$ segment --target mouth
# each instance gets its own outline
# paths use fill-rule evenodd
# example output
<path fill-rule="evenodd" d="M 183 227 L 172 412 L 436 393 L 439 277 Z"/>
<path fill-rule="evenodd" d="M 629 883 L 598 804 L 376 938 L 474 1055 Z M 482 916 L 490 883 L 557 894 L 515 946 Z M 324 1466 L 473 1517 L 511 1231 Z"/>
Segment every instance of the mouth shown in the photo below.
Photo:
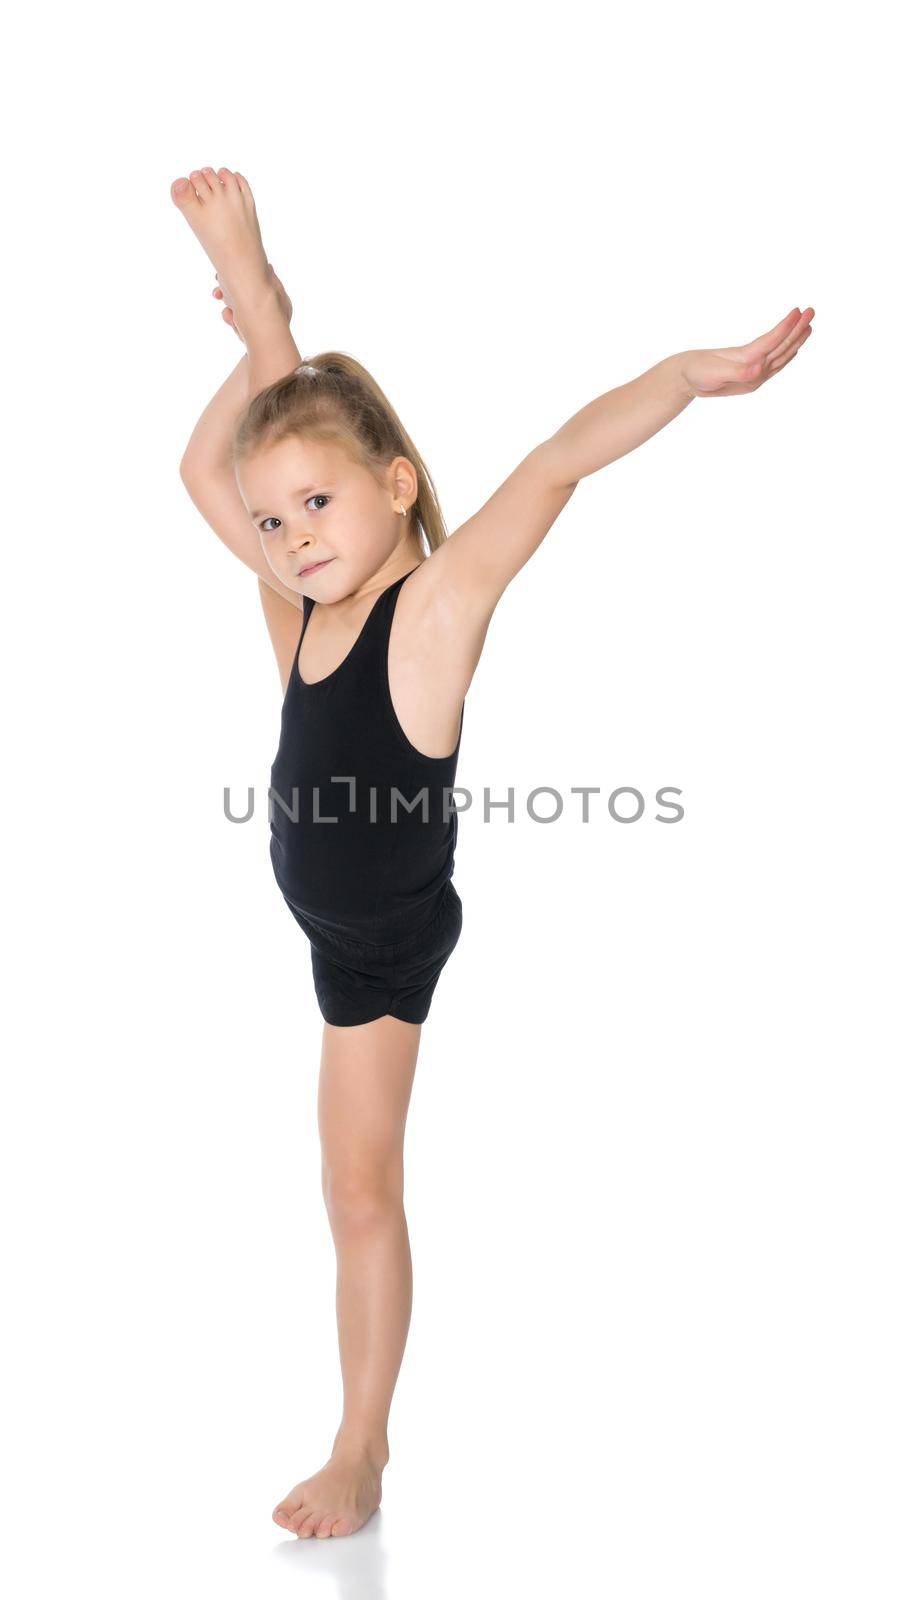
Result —
<path fill-rule="evenodd" d="M 328 558 L 324 560 L 302 567 L 297 574 L 298 579 L 314 573 L 322 568 L 335 558 Z"/>

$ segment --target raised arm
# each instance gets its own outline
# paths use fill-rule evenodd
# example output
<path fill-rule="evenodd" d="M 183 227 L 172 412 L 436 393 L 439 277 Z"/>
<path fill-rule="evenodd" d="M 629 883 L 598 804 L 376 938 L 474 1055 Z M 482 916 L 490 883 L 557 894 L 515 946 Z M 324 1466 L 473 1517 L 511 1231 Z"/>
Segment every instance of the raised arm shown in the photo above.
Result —
<path fill-rule="evenodd" d="M 196 506 L 224 544 L 256 574 L 264 616 L 275 653 L 284 691 L 299 636 L 301 596 L 281 583 L 266 559 L 258 532 L 240 496 L 231 463 L 231 442 L 238 417 L 254 395 L 294 370 L 302 361 L 291 332 L 292 305 L 264 252 L 253 193 L 242 175 L 225 168 L 204 168 L 174 182 L 171 189 L 172 199 L 192 229 L 216 270 L 217 286 L 213 293 L 226 302 L 221 315 L 246 346 L 246 353 L 204 411 L 193 432 L 181 462 L 181 476 Z"/>
<path fill-rule="evenodd" d="M 188 442 L 180 466 L 181 477 L 194 504 L 225 545 L 267 585 L 297 609 L 302 597 L 281 583 L 264 556 L 258 532 L 240 496 L 230 462 L 230 446 L 235 424 L 253 395 L 295 368 L 301 359 L 290 330 L 291 307 L 280 281 L 272 275 L 272 298 L 262 300 L 253 313 L 244 313 L 246 328 L 237 326 L 232 313 L 231 324 L 248 349 L 201 414 Z"/>
<path fill-rule="evenodd" d="M 812 307 L 801 314 L 797 307 L 767 333 L 746 345 L 713 350 L 692 350 L 667 357 L 631 382 L 605 393 L 578 411 L 554 434 L 531 451 L 479 511 L 434 552 L 433 581 L 462 614 L 488 619 L 505 588 L 535 552 L 581 480 L 646 442 L 697 398 L 750 393 L 792 360 L 811 331 Z"/>

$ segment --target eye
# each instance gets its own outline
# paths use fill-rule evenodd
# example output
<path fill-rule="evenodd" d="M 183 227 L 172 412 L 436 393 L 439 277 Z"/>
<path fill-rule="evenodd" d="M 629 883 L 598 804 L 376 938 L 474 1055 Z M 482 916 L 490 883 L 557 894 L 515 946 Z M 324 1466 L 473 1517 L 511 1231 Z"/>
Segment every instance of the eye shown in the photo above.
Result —
<path fill-rule="evenodd" d="M 280 527 L 280 520 L 276 517 L 267 517 L 262 520 L 259 525 L 260 530 L 264 533 L 269 533 L 274 531 L 266 526 L 269 523 L 277 523 Z M 313 505 L 318 501 L 327 503 L 332 499 L 330 495 L 322 494 L 318 494 L 308 498 L 304 505 L 308 506 Z M 315 507 L 316 511 L 325 507 Z"/>

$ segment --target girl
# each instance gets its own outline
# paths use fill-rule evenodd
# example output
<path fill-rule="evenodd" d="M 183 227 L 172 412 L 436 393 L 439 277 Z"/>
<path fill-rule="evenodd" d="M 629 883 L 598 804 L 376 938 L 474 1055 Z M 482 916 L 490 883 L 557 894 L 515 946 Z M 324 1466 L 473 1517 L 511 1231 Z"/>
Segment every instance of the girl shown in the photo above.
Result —
<path fill-rule="evenodd" d="M 341 352 L 303 360 L 290 332 L 292 306 L 266 259 L 251 189 L 240 173 L 206 167 L 174 182 L 171 195 L 215 267 L 224 318 L 246 345 L 246 353 L 202 414 L 180 463 L 183 480 L 196 506 L 229 548 L 255 572 L 285 695 L 270 798 L 271 861 L 286 904 L 309 939 L 315 990 L 324 1021 L 318 1104 L 324 1195 L 337 1256 L 337 1307 L 344 1410 L 328 1463 L 293 1489 L 273 1511 L 275 1522 L 303 1538 L 347 1535 L 362 1527 L 380 1501 L 390 1405 L 403 1353 L 411 1311 L 411 1262 L 403 1203 L 403 1138 L 421 1032 L 441 971 L 461 935 L 462 905 L 451 881 L 456 833 L 452 796 L 466 697 L 495 607 L 510 582 L 537 549 L 581 480 L 639 446 L 699 397 L 749 394 L 792 360 L 812 331 L 813 308 L 795 308 L 771 330 L 744 346 L 672 354 L 632 381 L 592 401 L 536 446 L 477 513 L 448 537 L 426 466 L 386 397 L 366 369 Z"/>

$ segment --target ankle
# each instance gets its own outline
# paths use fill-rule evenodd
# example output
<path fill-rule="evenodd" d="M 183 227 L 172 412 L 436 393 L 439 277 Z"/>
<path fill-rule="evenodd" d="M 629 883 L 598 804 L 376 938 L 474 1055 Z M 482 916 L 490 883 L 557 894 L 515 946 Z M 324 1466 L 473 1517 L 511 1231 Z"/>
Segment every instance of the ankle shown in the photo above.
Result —
<path fill-rule="evenodd" d="M 335 1436 L 332 1454 L 365 1456 L 383 1472 L 389 1460 L 389 1448 L 386 1434 L 342 1425 Z"/>
<path fill-rule="evenodd" d="M 238 280 L 233 287 L 233 308 L 240 320 L 241 332 L 257 323 L 265 327 L 282 324 L 287 320 L 275 286 L 270 279 L 254 275 L 244 280 Z"/>

